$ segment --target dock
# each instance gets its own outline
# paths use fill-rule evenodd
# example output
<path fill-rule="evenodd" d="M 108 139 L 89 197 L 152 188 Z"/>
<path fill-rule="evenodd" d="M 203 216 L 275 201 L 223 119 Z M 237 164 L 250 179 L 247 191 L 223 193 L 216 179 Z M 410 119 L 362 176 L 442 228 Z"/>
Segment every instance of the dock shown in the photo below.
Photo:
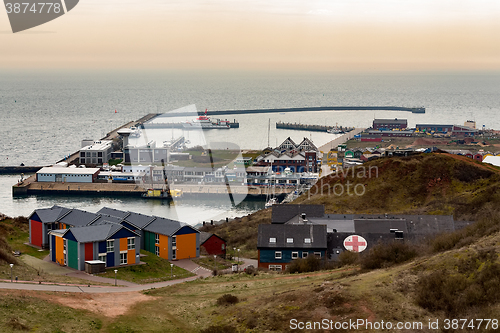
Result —
<path fill-rule="evenodd" d="M 355 129 L 349 132 L 344 134 L 337 138 L 319 147 L 319 150 L 324 153 L 325 153 L 335 148 L 340 144 L 342 144 L 353 138 L 356 135 L 364 131 L 366 129 L 364 128 L 355 128 Z"/>
<path fill-rule="evenodd" d="M 278 129 L 282 129 L 301 130 L 306 131 L 327 132 L 329 129 L 336 128 L 335 126 L 312 125 L 296 123 L 291 123 L 277 122 L 276 124 L 276 128 Z M 337 127 L 344 132 L 348 132 L 354 130 L 353 126 L 352 128 L 344 127 Z"/>

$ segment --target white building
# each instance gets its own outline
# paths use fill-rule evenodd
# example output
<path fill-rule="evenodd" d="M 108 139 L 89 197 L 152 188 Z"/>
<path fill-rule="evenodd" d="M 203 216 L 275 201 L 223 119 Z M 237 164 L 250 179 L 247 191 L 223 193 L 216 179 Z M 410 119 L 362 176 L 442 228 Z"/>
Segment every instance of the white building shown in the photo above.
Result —
<path fill-rule="evenodd" d="M 60 167 L 45 167 L 39 170 L 36 175 L 37 182 L 58 182 L 81 183 L 90 183 L 95 182 L 101 169 L 97 168 L 67 168 L 58 166 Z"/>
<path fill-rule="evenodd" d="M 79 158 L 80 164 L 84 164 L 101 165 L 108 162 L 111 157 L 113 150 L 112 146 L 113 142 L 109 140 L 104 140 L 100 141 L 94 141 L 93 144 L 88 145 L 80 149 L 80 153 Z"/>

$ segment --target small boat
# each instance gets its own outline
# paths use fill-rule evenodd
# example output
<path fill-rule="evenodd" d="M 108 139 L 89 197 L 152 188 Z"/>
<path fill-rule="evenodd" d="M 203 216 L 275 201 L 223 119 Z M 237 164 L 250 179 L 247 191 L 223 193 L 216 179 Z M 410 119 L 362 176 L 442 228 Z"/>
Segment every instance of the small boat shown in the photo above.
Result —
<path fill-rule="evenodd" d="M 273 197 L 274 198 L 270 198 L 265 204 L 265 208 L 268 208 L 273 206 L 274 205 L 279 203 L 277 198 Z"/>

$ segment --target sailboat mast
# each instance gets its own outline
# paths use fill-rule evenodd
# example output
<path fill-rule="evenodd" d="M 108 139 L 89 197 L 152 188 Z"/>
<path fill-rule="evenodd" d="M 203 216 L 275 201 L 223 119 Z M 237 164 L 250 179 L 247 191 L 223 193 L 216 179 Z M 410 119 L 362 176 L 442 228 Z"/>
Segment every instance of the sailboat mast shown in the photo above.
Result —
<path fill-rule="evenodd" d="M 268 128 L 268 138 L 267 147 L 270 147 L 270 141 L 269 143 L 270 137 L 270 119 L 269 117 Z"/>

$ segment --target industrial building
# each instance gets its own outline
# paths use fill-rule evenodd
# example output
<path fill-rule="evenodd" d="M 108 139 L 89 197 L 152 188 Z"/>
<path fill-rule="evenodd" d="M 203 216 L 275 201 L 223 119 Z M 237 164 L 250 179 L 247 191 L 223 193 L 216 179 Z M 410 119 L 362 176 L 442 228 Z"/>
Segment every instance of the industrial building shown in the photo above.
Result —
<path fill-rule="evenodd" d="M 96 181 L 100 170 L 99 168 L 77 168 L 57 166 L 51 167 L 45 167 L 36 172 L 36 182 L 60 182 L 83 183 L 91 183 Z"/>
<path fill-rule="evenodd" d="M 402 129 L 406 129 L 408 126 L 407 119 L 400 119 L 394 118 L 396 119 L 374 119 L 373 121 L 372 128 L 375 130 L 385 130 Z"/>
<path fill-rule="evenodd" d="M 79 152 L 79 160 L 80 164 L 85 165 L 101 165 L 108 162 L 111 157 L 111 153 L 113 152 L 113 141 L 107 140 L 89 142 L 85 139 L 82 143 L 82 147 Z"/>

